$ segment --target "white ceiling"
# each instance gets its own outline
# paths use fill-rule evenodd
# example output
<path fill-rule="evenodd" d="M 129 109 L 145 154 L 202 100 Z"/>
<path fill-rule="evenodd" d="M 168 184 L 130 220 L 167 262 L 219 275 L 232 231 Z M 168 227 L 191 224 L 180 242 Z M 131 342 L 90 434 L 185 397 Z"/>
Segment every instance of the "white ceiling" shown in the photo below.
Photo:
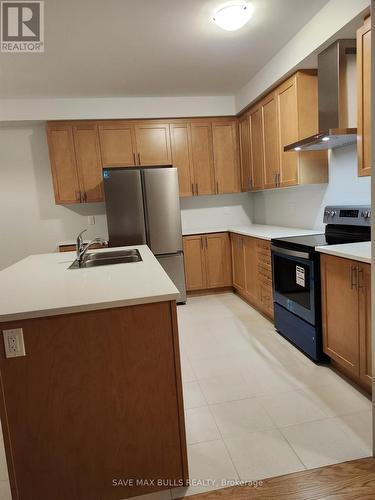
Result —
<path fill-rule="evenodd" d="M 45 0 L 45 54 L 0 54 L 0 97 L 68 97 L 105 96 L 181 96 L 204 95 L 232 95 L 250 80 L 255 73 L 326 4 L 328 0 L 253 0 L 255 12 L 248 25 L 238 32 L 225 32 L 209 21 L 213 10 L 224 2 L 218 0 Z"/>

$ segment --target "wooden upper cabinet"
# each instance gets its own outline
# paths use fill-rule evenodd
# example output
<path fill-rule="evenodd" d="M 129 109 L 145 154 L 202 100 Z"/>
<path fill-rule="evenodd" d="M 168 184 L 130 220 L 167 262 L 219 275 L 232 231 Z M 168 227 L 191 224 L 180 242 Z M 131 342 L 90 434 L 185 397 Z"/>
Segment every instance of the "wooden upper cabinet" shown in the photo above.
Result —
<path fill-rule="evenodd" d="M 201 290 L 206 288 L 207 279 L 206 276 L 206 264 L 204 252 L 204 242 L 201 235 L 196 235 L 192 236 L 187 236 L 183 238 L 184 261 L 185 267 L 185 271 L 186 287 L 188 291 Z"/>
<path fill-rule="evenodd" d="M 230 241 L 228 233 L 212 233 L 214 234 L 209 234 L 203 237 L 205 241 L 206 257 L 207 288 L 218 288 L 232 285 L 231 254 Z"/>
<path fill-rule="evenodd" d="M 189 123 L 172 123 L 170 126 L 172 154 L 172 165 L 178 169 L 179 185 L 180 197 L 193 196 L 194 192 L 194 185 L 191 148 L 190 127 Z"/>
<path fill-rule="evenodd" d="M 365 176 L 371 175 L 371 18 L 367 18 L 363 26 L 357 32 L 357 76 L 358 80 L 357 84 L 358 88 L 358 115 L 357 119 L 358 137 L 357 147 L 358 149 L 358 176 Z"/>
<path fill-rule="evenodd" d="M 237 120 L 227 120 L 218 122 L 212 121 L 213 148 L 214 164 L 216 188 L 216 193 L 235 193 L 240 191 L 240 182 L 239 159 L 238 145 Z"/>
<path fill-rule="evenodd" d="M 102 170 L 99 141 L 97 124 L 84 123 L 73 127 L 73 132 L 76 156 L 77 167 L 78 171 L 83 199 L 84 202 L 102 202 L 104 197 L 103 193 Z"/>
<path fill-rule="evenodd" d="M 116 122 L 101 122 L 98 127 L 99 131 L 101 154 L 103 166 L 120 167 L 133 166 L 137 164 L 134 133 L 133 125 L 127 122 L 118 121 Z"/>
<path fill-rule="evenodd" d="M 52 172 L 55 200 L 57 204 L 67 204 L 80 203 L 81 199 L 81 191 L 78 174 L 75 153 L 73 133 L 73 127 L 70 125 L 64 125 L 48 124 L 47 130 L 49 151 Z"/>
<path fill-rule="evenodd" d="M 371 338 L 372 334 L 371 329 L 371 264 L 360 264 L 359 265 L 359 313 L 360 345 L 360 378 L 363 384 L 367 386 L 367 388 L 371 390 L 372 384 L 372 345 Z"/>
<path fill-rule="evenodd" d="M 284 151 L 284 146 L 318 133 L 318 100 L 317 77 L 315 71 L 299 71 L 278 87 L 276 91 L 278 110 L 279 143 L 280 153 L 280 186 L 284 187 L 305 184 L 324 183 L 328 182 L 328 151 L 310 151 L 304 152 Z"/>
<path fill-rule="evenodd" d="M 239 134 L 240 156 L 241 180 L 241 191 L 251 191 L 251 168 L 250 145 L 250 130 L 249 117 L 247 113 L 239 119 Z"/>
<path fill-rule="evenodd" d="M 210 121 L 201 122 L 200 120 L 196 122 L 191 122 L 191 143 L 192 151 L 193 169 L 196 193 L 198 195 L 207 195 L 215 193 L 215 183 L 213 162 L 212 139 L 212 129 Z"/>
<path fill-rule="evenodd" d="M 251 182 L 252 190 L 262 190 L 264 186 L 264 168 L 263 145 L 262 111 L 260 105 L 256 105 L 249 113 L 250 127 L 250 142 L 251 164 Z"/>
<path fill-rule="evenodd" d="M 262 125 L 264 169 L 264 188 L 272 188 L 277 187 L 279 183 L 280 167 L 280 155 L 278 139 L 278 118 L 276 94 L 272 93 L 265 98 L 261 103 L 262 117 Z"/>
<path fill-rule="evenodd" d="M 298 172 L 298 153 L 293 151 L 291 152 L 284 152 L 284 146 L 295 142 L 299 140 L 298 121 L 297 94 L 297 77 L 295 75 L 275 90 L 276 94 L 278 110 L 279 137 L 280 149 L 280 183 L 282 187 L 297 185 L 299 181 Z"/>
<path fill-rule="evenodd" d="M 325 353 L 339 364 L 349 373 L 355 377 L 359 377 L 359 315 L 356 266 L 356 261 L 325 255 L 321 257 L 323 327 L 323 349 Z"/>
<path fill-rule="evenodd" d="M 135 125 L 135 133 L 138 164 L 142 166 L 148 166 L 167 165 L 171 164 L 170 129 L 168 123 L 164 124 L 156 123 L 147 123 L 137 122 Z"/>

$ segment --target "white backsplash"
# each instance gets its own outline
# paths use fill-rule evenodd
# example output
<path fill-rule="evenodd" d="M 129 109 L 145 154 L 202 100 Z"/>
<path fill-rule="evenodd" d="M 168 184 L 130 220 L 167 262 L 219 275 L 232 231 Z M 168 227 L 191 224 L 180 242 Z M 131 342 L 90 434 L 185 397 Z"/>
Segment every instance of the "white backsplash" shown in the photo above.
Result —
<path fill-rule="evenodd" d="M 329 170 L 329 184 L 303 186 L 271 190 L 252 194 L 254 223 L 317 229 L 323 229 L 323 213 L 325 205 L 336 204 L 371 204 L 371 177 L 358 178 L 357 173 L 357 159 L 356 144 L 330 151 Z"/>
<path fill-rule="evenodd" d="M 232 194 L 216 196 L 204 196 L 185 198 L 181 198 L 181 212 L 183 232 L 213 230 L 219 230 L 226 229 L 230 226 L 246 225 L 252 223 L 252 207 L 251 196 L 246 192 L 241 194 Z"/>

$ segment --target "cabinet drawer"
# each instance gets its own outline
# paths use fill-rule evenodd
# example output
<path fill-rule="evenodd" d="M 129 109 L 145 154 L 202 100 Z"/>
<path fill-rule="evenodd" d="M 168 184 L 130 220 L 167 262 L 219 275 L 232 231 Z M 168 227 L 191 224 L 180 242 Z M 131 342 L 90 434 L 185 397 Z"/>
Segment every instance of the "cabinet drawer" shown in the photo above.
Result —
<path fill-rule="evenodd" d="M 270 277 L 272 273 L 272 271 L 271 263 L 265 260 L 259 259 L 258 262 L 258 268 L 264 270 L 264 271 L 269 273 Z"/>

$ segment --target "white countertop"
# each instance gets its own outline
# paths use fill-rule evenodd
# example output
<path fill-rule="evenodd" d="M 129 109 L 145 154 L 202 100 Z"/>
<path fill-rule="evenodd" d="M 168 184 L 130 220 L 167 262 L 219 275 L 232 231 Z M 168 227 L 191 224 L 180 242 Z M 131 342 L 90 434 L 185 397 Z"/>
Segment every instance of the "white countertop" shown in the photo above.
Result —
<path fill-rule="evenodd" d="M 356 243 L 349 243 L 343 244 L 315 247 L 318 252 L 327 254 L 371 264 L 371 242 L 360 242 Z"/>
<path fill-rule="evenodd" d="M 198 229 L 194 230 L 184 231 L 183 236 L 198 234 L 205 234 L 217 232 L 231 232 L 247 236 L 268 240 L 275 238 L 298 236 L 316 234 L 322 233 L 323 231 L 299 228 L 293 228 L 278 226 L 265 225 L 251 224 L 252 225 L 240 226 L 233 226 L 219 229 L 219 228 Z"/>
<path fill-rule="evenodd" d="M 142 262 L 120 264 L 80 269 L 67 269 L 75 259 L 75 252 L 32 255 L 5 269 L 0 272 L 0 322 L 86 311 L 164 301 L 175 300 L 179 294 L 177 289 L 147 246 L 143 245 L 122 248 L 138 248 L 142 257 Z M 92 252 L 109 251 L 105 249 Z"/>

